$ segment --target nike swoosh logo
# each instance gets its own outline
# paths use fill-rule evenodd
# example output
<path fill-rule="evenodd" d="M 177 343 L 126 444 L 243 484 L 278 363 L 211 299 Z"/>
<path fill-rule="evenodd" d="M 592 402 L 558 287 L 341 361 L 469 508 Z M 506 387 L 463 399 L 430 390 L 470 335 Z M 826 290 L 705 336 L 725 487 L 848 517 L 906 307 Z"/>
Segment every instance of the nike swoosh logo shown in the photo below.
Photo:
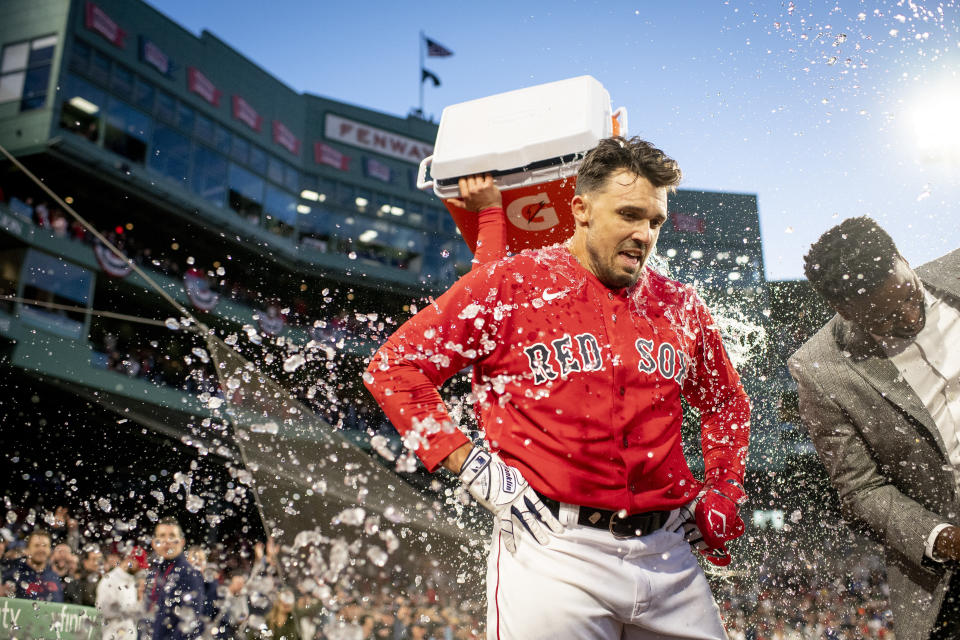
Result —
<path fill-rule="evenodd" d="M 549 301 L 563 296 L 566 294 L 566 290 L 555 292 L 551 292 L 551 289 L 547 289 L 542 292 L 542 297 L 545 301 Z"/>

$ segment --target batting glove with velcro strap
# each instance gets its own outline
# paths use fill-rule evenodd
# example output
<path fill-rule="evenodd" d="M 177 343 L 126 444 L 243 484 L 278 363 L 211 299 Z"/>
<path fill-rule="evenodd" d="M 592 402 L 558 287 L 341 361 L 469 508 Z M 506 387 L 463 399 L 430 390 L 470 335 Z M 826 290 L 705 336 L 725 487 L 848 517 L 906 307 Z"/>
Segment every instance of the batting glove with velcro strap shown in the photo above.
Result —
<path fill-rule="evenodd" d="M 718 470 L 713 470 L 707 473 L 706 483 L 696 498 L 680 510 L 686 515 L 683 527 L 686 540 L 712 563 L 718 566 L 726 566 L 732 560 L 724 544 L 744 534 L 744 524 L 738 512 L 738 507 L 745 502 L 747 498 L 739 477 L 735 473 Z"/>
<path fill-rule="evenodd" d="M 562 532 L 562 526 L 516 468 L 508 466 L 497 456 L 479 447 L 474 447 L 461 467 L 459 478 L 472 496 L 498 519 L 505 546 L 512 553 L 516 551 L 516 545 L 521 527 L 525 527 L 540 544 L 547 544 L 549 539 L 544 525 L 557 534 Z"/>

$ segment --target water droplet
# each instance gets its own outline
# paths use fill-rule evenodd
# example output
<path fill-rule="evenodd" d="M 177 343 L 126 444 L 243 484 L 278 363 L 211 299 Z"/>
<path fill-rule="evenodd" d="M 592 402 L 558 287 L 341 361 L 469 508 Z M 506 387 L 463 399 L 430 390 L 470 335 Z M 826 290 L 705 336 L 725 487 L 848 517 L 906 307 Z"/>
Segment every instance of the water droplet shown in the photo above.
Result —
<path fill-rule="evenodd" d="M 171 330 L 179 330 L 181 327 L 179 323 L 176 319 L 171 317 L 166 319 L 165 324 L 166 327 Z"/>
<path fill-rule="evenodd" d="M 106 513 L 110 512 L 112 508 L 112 503 L 106 498 L 102 497 L 98 499 L 97 503 L 100 509 Z"/>
<path fill-rule="evenodd" d="M 441 256 L 444 258 L 446 258 L 450 256 L 450 254 L 449 250 L 445 249 L 444 248 L 441 252 Z"/>
<path fill-rule="evenodd" d="M 203 507 L 205 503 L 203 499 L 193 494 L 189 494 L 186 499 L 185 504 L 186 509 L 192 513 L 196 513 Z"/>
<path fill-rule="evenodd" d="M 284 371 L 289 373 L 295 371 L 304 364 L 306 361 L 305 357 L 301 354 L 297 353 L 292 355 L 283 361 L 283 367 Z"/>

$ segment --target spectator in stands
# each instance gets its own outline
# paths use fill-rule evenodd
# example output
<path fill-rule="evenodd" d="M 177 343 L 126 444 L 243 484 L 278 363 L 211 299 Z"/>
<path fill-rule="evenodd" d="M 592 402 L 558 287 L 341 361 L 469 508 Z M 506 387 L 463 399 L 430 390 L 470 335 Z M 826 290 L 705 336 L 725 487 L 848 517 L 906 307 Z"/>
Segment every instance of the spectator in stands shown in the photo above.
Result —
<path fill-rule="evenodd" d="M 226 579 L 223 598 L 219 608 L 219 617 L 215 623 L 218 630 L 215 634 L 218 638 L 225 640 L 245 637 L 240 633 L 248 618 L 250 612 L 246 589 L 246 576 L 241 573 L 233 573 Z"/>
<path fill-rule="evenodd" d="M 53 518 L 49 531 L 54 545 L 62 543 L 68 545 L 71 551 L 78 552 L 80 547 L 80 531 L 78 520 L 70 514 L 68 507 L 60 505 L 56 507 L 54 511 Z"/>
<path fill-rule="evenodd" d="M 156 525 L 152 542 L 157 562 L 147 579 L 146 600 L 148 613 L 152 618 L 152 640 L 185 640 L 199 637 L 203 631 L 203 617 L 204 588 L 202 575 L 190 565 L 184 554 L 185 540 L 182 529 L 175 518 L 163 518 Z"/>
<path fill-rule="evenodd" d="M 288 589 L 282 589 L 277 595 L 275 602 L 265 618 L 265 626 L 255 629 L 251 629 L 247 640 L 301 640 L 297 628 L 296 619 L 293 613 L 295 601 L 294 593 Z"/>
<path fill-rule="evenodd" d="M 214 569 L 208 565 L 206 550 L 201 546 L 193 544 L 186 552 L 187 561 L 202 575 L 204 588 L 203 587 L 204 598 L 203 613 L 205 620 L 213 620 L 218 614 L 219 604 L 218 589 L 219 583 Z"/>
<path fill-rule="evenodd" d="M 103 574 L 103 556 L 99 548 L 95 544 L 90 544 L 84 550 L 78 574 L 68 583 L 64 585 L 65 602 L 85 606 L 95 606 L 96 600 L 97 586 Z"/>
<path fill-rule="evenodd" d="M 54 573 L 65 583 L 72 581 L 78 572 L 79 560 L 67 543 L 59 543 L 54 546 L 50 559 L 50 566 Z"/>
<path fill-rule="evenodd" d="M 60 602 L 64 601 L 63 589 L 60 577 L 53 571 L 48 563 L 51 556 L 51 535 L 44 530 L 34 529 L 26 539 L 26 551 L 25 556 L 16 561 L 3 579 L 6 586 L 5 591 L 16 598 Z"/>
<path fill-rule="evenodd" d="M 137 636 L 137 621 L 143 607 L 142 592 L 138 587 L 136 574 L 148 568 L 148 564 L 145 549 L 133 546 L 120 563 L 105 575 L 97 587 L 95 605 L 101 614 L 103 623 L 102 640 L 135 640 Z"/>

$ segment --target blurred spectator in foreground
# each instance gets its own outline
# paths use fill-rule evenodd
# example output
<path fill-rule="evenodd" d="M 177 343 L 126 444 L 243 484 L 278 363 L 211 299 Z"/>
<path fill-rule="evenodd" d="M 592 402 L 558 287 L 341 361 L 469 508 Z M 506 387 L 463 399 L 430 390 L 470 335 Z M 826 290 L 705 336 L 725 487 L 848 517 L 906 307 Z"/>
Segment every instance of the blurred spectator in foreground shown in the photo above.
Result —
<path fill-rule="evenodd" d="M 25 556 L 16 561 L 4 578 L 4 594 L 17 598 L 63 603 L 64 599 L 63 588 L 60 578 L 51 568 L 48 563 L 51 556 L 51 536 L 45 531 L 36 529 L 27 536 Z"/>
<path fill-rule="evenodd" d="M 295 599 L 294 593 L 288 589 L 283 589 L 278 592 L 275 602 L 265 618 L 265 626 L 255 629 L 250 629 L 247 636 L 248 640 L 300 640 L 295 616 L 293 614 Z"/>
<path fill-rule="evenodd" d="M 65 544 L 75 553 L 79 551 L 80 545 L 80 529 L 78 520 L 70 515 L 67 506 L 59 506 L 55 508 L 53 515 L 53 520 L 50 526 L 50 533 L 53 544 Z"/>
<path fill-rule="evenodd" d="M 215 620 L 215 634 L 219 639 L 228 640 L 245 637 L 240 631 L 246 623 L 250 612 L 246 589 L 246 577 L 241 573 L 235 573 L 228 576 L 225 582 L 225 586 L 220 587 L 222 598 L 219 603 L 218 619 Z"/>
<path fill-rule="evenodd" d="M 103 622 L 102 640 L 137 640 L 137 627 L 136 622 L 142 610 L 142 594 L 138 588 L 136 574 L 148 568 L 148 564 L 145 550 L 139 547 L 133 547 L 120 563 L 103 577 L 96 590 L 96 607 L 100 611 Z"/>
<path fill-rule="evenodd" d="M 65 602 L 85 606 L 95 606 L 96 600 L 97 586 L 103 574 L 103 556 L 99 548 L 91 543 L 84 551 L 78 574 L 68 583 L 64 585 Z"/>
<path fill-rule="evenodd" d="M 215 569 L 208 566 L 206 549 L 198 545 L 194 545 L 187 550 L 186 555 L 188 561 L 201 575 L 203 579 L 203 587 L 204 601 L 202 609 L 205 620 L 213 620 L 218 614 L 218 588 L 219 584 Z"/>
<path fill-rule="evenodd" d="M 187 561 L 184 553 L 185 539 L 179 523 L 174 518 L 163 518 L 156 524 L 152 545 L 157 558 L 157 563 L 147 580 L 146 595 L 148 613 L 152 618 L 152 640 L 183 640 L 197 638 L 203 633 L 203 618 L 204 588 L 202 575 Z"/>

